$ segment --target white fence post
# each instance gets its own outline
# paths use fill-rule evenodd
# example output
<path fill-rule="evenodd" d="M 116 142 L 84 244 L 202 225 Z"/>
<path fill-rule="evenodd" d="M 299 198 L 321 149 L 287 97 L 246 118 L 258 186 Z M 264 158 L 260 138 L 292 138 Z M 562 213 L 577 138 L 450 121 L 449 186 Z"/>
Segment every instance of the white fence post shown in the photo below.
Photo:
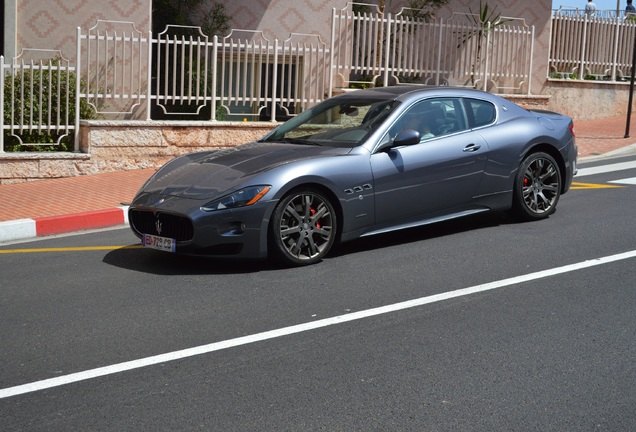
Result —
<path fill-rule="evenodd" d="M 336 34 L 335 36 L 336 22 L 336 9 L 335 6 L 332 10 L 332 25 L 331 32 L 330 55 L 329 69 L 328 90 L 328 98 L 332 97 L 333 93 L 334 78 L 334 74 L 338 72 L 334 68 L 335 63 L 334 60 L 335 42 Z"/>
<path fill-rule="evenodd" d="M 440 78 L 442 73 L 441 70 L 442 49 L 443 43 L 442 45 L 444 25 L 444 20 L 440 18 L 439 25 L 439 32 L 438 53 L 437 60 L 435 68 L 435 84 L 440 86 L 441 82 Z"/>
<path fill-rule="evenodd" d="M 489 51 L 491 38 L 491 22 L 486 22 L 486 41 L 485 52 L 484 77 L 484 81 L 483 90 L 487 92 L 488 86 L 488 81 L 490 76 L 489 71 L 489 64 L 490 56 L 493 52 L 493 50 Z"/>
<path fill-rule="evenodd" d="M 388 13 L 386 19 L 382 14 L 380 19 L 386 22 L 386 41 L 387 39 L 385 50 L 386 56 L 385 54 L 384 75 L 384 81 L 383 86 L 386 87 L 389 85 L 390 73 L 390 57 L 392 49 L 391 44 L 391 13 Z M 379 47 L 382 44 L 378 44 Z M 377 75 L 380 75 L 379 71 Z M 380 65 L 377 66 L 380 67 Z"/>
<path fill-rule="evenodd" d="M 147 70 L 147 82 L 145 87 L 146 93 L 146 121 L 151 121 L 152 97 L 152 68 L 153 54 L 152 56 L 153 38 L 152 31 L 148 31 L 147 54 L 147 62 L 146 66 Z M 141 87 L 139 90 L 141 94 Z"/>
<path fill-rule="evenodd" d="M 587 13 L 584 17 L 583 36 L 581 42 L 581 51 L 580 62 L 579 79 L 583 81 L 585 74 L 585 61 L 586 45 L 588 25 L 588 18 Z"/>
<path fill-rule="evenodd" d="M 80 117 L 81 79 L 81 28 L 77 26 L 76 37 L 76 56 L 75 79 L 75 114 L 74 123 L 75 127 L 74 134 L 74 152 L 80 152 Z"/>
<path fill-rule="evenodd" d="M 529 63 L 528 74 L 528 80 L 527 95 L 531 95 L 532 80 L 534 59 L 534 49 L 535 33 L 535 29 L 534 24 L 531 28 L 530 49 Z"/>
<path fill-rule="evenodd" d="M 211 95 L 211 120 L 216 122 L 217 98 L 217 81 L 218 59 L 218 51 L 219 39 L 216 34 L 213 38 L 212 56 L 211 60 L 212 64 Z"/>
<path fill-rule="evenodd" d="M 612 82 L 616 80 L 616 74 L 618 58 L 618 53 L 620 30 L 621 26 L 620 25 L 620 17 L 617 16 L 615 20 L 614 46 L 613 55 L 611 78 Z"/>
<path fill-rule="evenodd" d="M 273 71 L 271 103 L 271 115 L 270 120 L 275 123 L 276 117 L 277 98 L 278 90 L 278 85 L 277 87 L 278 79 L 278 68 L 279 60 L 278 62 L 279 48 L 278 39 L 274 39 L 274 54 Z"/>

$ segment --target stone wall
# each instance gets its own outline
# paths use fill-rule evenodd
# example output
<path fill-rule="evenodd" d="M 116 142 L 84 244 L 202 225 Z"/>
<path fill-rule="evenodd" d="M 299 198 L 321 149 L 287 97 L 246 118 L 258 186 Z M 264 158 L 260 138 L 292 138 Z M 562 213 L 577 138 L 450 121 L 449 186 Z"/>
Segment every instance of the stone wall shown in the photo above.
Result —
<path fill-rule="evenodd" d="M 549 109 L 565 114 L 577 120 L 589 120 L 626 115 L 628 107 L 629 95 L 629 83 L 605 83 L 601 81 L 557 80 L 550 80 L 550 84 L 546 91 L 550 98 L 548 105 Z"/>
<path fill-rule="evenodd" d="M 172 158 L 187 153 L 204 150 L 230 147 L 255 140 L 266 134 L 276 124 L 267 122 L 234 123 L 224 122 L 100 121 L 82 121 L 80 135 L 80 153 L 0 153 L 0 184 L 8 184 L 36 180 L 66 177 L 147 168 L 157 168 Z"/>

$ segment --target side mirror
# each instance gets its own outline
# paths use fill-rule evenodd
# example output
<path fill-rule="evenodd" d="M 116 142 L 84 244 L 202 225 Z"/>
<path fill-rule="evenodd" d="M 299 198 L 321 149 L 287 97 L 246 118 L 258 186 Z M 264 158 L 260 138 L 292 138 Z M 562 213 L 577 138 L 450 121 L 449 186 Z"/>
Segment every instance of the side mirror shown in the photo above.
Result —
<path fill-rule="evenodd" d="M 411 145 L 420 143 L 421 135 L 418 131 L 410 129 L 405 129 L 398 133 L 395 138 L 392 147 Z"/>

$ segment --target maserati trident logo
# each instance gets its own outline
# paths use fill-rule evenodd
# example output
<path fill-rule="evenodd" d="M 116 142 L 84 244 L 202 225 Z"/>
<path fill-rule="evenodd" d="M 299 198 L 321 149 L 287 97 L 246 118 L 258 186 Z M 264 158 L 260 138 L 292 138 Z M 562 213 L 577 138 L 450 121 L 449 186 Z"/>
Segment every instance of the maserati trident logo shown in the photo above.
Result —
<path fill-rule="evenodd" d="M 155 222 L 155 226 L 157 234 L 160 236 L 162 232 L 162 222 L 157 218 Z"/>

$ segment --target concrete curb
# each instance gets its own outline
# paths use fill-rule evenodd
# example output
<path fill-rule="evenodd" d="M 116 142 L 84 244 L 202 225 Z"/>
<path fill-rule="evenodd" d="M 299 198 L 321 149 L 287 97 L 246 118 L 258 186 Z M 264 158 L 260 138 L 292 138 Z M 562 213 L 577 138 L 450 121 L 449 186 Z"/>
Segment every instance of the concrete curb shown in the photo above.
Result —
<path fill-rule="evenodd" d="M 595 155 L 582 157 L 577 160 L 580 162 L 588 162 L 614 158 L 636 154 L 636 143 L 614 150 L 604 153 L 600 155 Z"/>
<path fill-rule="evenodd" d="M 128 223 L 128 206 L 127 206 L 68 215 L 16 220 L 0 222 L 0 242 L 6 242 L 58 234 L 123 225 Z"/>

